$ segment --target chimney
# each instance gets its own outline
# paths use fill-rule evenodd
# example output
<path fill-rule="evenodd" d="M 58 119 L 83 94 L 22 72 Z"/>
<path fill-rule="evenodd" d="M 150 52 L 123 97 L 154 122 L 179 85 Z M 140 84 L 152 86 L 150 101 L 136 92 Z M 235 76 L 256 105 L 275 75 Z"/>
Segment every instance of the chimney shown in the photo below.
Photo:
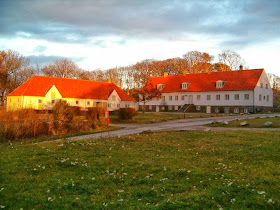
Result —
<path fill-rule="evenodd" d="M 108 83 L 112 83 L 112 81 L 110 77 L 108 80 Z"/>
<path fill-rule="evenodd" d="M 185 71 L 187 70 L 183 71 L 183 75 L 186 76 L 187 75 L 187 71 Z"/>
<path fill-rule="evenodd" d="M 243 65 L 240 65 L 239 70 L 239 71 L 243 71 Z"/>
<path fill-rule="evenodd" d="M 164 77 L 167 77 L 168 75 L 168 73 L 166 72 L 164 72 Z"/>

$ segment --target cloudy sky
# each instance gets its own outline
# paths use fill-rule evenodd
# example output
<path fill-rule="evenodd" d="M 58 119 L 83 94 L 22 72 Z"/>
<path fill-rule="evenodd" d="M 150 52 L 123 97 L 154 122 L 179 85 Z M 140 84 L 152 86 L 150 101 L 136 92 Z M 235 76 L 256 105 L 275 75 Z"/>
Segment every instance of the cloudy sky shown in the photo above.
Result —
<path fill-rule="evenodd" d="M 280 56 L 280 0 L 274 0 L 152 0 L 10 0 L 0 0 L 0 50 L 11 49 L 29 57 L 32 63 L 45 64 L 50 63 L 59 58 L 68 58 L 74 61 L 81 67 L 88 70 L 99 69 L 107 69 L 111 67 L 129 65 L 148 58 L 161 59 L 180 57 L 187 52 L 193 50 L 203 51 L 215 56 L 216 61 L 221 50 L 226 49 L 234 50 L 243 57 L 250 68 L 265 68 L 267 72 L 280 75 L 280 70 L 278 63 Z"/>

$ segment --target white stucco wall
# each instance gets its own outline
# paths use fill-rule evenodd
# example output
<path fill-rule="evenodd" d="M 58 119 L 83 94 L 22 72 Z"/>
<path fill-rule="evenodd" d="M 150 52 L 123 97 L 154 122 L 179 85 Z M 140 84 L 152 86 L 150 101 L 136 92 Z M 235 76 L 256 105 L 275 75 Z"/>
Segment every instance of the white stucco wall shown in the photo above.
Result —
<path fill-rule="evenodd" d="M 254 105 L 257 106 L 272 107 L 273 105 L 273 92 L 271 88 L 266 74 L 264 70 L 254 90 L 255 95 L 254 96 Z M 259 100 L 260 94 L 261 96 L 261 100 Z M 269 100 L 267 100 L 267 95 L 269 98 Z M 266 88 L 266 85 L 268 85 L 268 88 Z M 261 86 L 262 83 L 262 88 Z"/>
<path fill-rule="evenodd" d="M 147 102 L 146 105 L 171 105 L 182 106 L 185 104 L 190 104 L 192 100 L 194 105 L 209 106 L 253 106 L 254 93 L 252 89 L 251 91 L 223 91 L 201 92 L 196 92 L 174 93 L 163 93 L 162 96 L 165 96 L 165 102 L 162 101 L 162 99 L 157 100 L 157 99 L 152 100 Z M 239 100 L 235 100 L 235 94 L 239 94 Z M 245 100 L 245 94 L 249 94 L 249 100 Z M 225 96 L 227 93 L 229 96 L 229 100 L 225 100 Z M 216 100 L 216 95 L 220 95 L 220 100 Z M 207 95 L 210 95 L 211 99 L 212 100 L 207 100 Z M 181 99 L 182 94 L 184 96 L 184 100 Z M 196 97 L 200 94 L 200 100 Z M 169 100 L 169 96 L 172 96 L 172 100 Z M 175 96 L 178 96 L 178 100 L 175 100 Z M 140 103 L 141 106 L 144 103 Z"/>

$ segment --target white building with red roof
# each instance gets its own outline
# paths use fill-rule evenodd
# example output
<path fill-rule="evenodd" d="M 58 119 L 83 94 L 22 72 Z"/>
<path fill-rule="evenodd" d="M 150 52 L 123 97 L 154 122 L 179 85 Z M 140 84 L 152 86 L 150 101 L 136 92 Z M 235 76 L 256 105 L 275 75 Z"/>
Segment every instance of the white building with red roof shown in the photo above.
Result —
<path fill-rule="evenodd" d="M 135 101 L 120 88 L 111 82 L 104 82 L 84 80 L 63 78 L 40 76 L 33 76 L 23 84 L 12 92 L 7 97 L 7 110 L 27 108 L 33 108 L 37 110 L 47 110 L 52 109 L 53 105 L 60 99 L 65 100 L 72 106 L 77 106 L 83 109 L 94 107 L 102 107 L 111 111 L 121 108 L 130 107 L 135 107 Z"/>
<path fill-rule="evenodd" d="M 171 111 L 194 112 L 204 112 L 209 113 L 213 112 L 220 113 L 243 113 L 270 110 L 273 106 L 273 92 L 270 86 L 266 73 L 264 69 L 245 70 L 241 69 L 237 71 L 217 72 L 180 75 L 167 75 L 159 77 L 151 77 L 147 83 L 145 88 L 157 88 L 161 93 L 161 98 L 156 98 L 147 102 L 146 103 L 146 111 Z M 142 101 L 139 105 L 139 109 L 141 110 L 145 107 Z"/>

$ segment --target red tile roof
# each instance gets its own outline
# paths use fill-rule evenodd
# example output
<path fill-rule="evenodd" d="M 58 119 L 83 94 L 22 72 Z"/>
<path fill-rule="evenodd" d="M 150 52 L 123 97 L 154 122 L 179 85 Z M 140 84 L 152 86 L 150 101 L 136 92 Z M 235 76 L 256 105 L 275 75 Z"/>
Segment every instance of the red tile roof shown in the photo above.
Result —
<path fill-rule="evenodd" d="M 254 70 L 231 71 L 223 72 L 201 73 L 197 74 L 177 75 L 171 75 L 166 77 L 160 76 L 162 77 L 151 77 L 146 85 L 147 89 L 152 88 L 156 88 L 158 84 L 165 84 L 165 85 L 161 92 L 163 93 L 180 92 L 194 92 L 217 91 L 224 91 L 247 90 L 254 90 L 255 87 L 264 69 L 252 69 Z M 223 88 L 216 88 L 216 81 L 221 80 L 226 81 L 226 82 Z M 187 90 L 182 90 L 182 83 L 184 82 L 191 83 Z"/>
<path fill-rule="evenodd" d="M 70 98 L 93 99 L 98 99 L 107 100 L 111 93 L 112 93 L 115 89 L 122 101 L 135 101 L 131 97 L 127 95 L 124 91 L 113 83 L 93 81 L 86 80 L 72 79 L 52 77 L 40 76 L 33 76 L 23 84 L 7 96 L 45 96 L 46 94 L 53 85 L 58 89 L 63 98 Z"/>

